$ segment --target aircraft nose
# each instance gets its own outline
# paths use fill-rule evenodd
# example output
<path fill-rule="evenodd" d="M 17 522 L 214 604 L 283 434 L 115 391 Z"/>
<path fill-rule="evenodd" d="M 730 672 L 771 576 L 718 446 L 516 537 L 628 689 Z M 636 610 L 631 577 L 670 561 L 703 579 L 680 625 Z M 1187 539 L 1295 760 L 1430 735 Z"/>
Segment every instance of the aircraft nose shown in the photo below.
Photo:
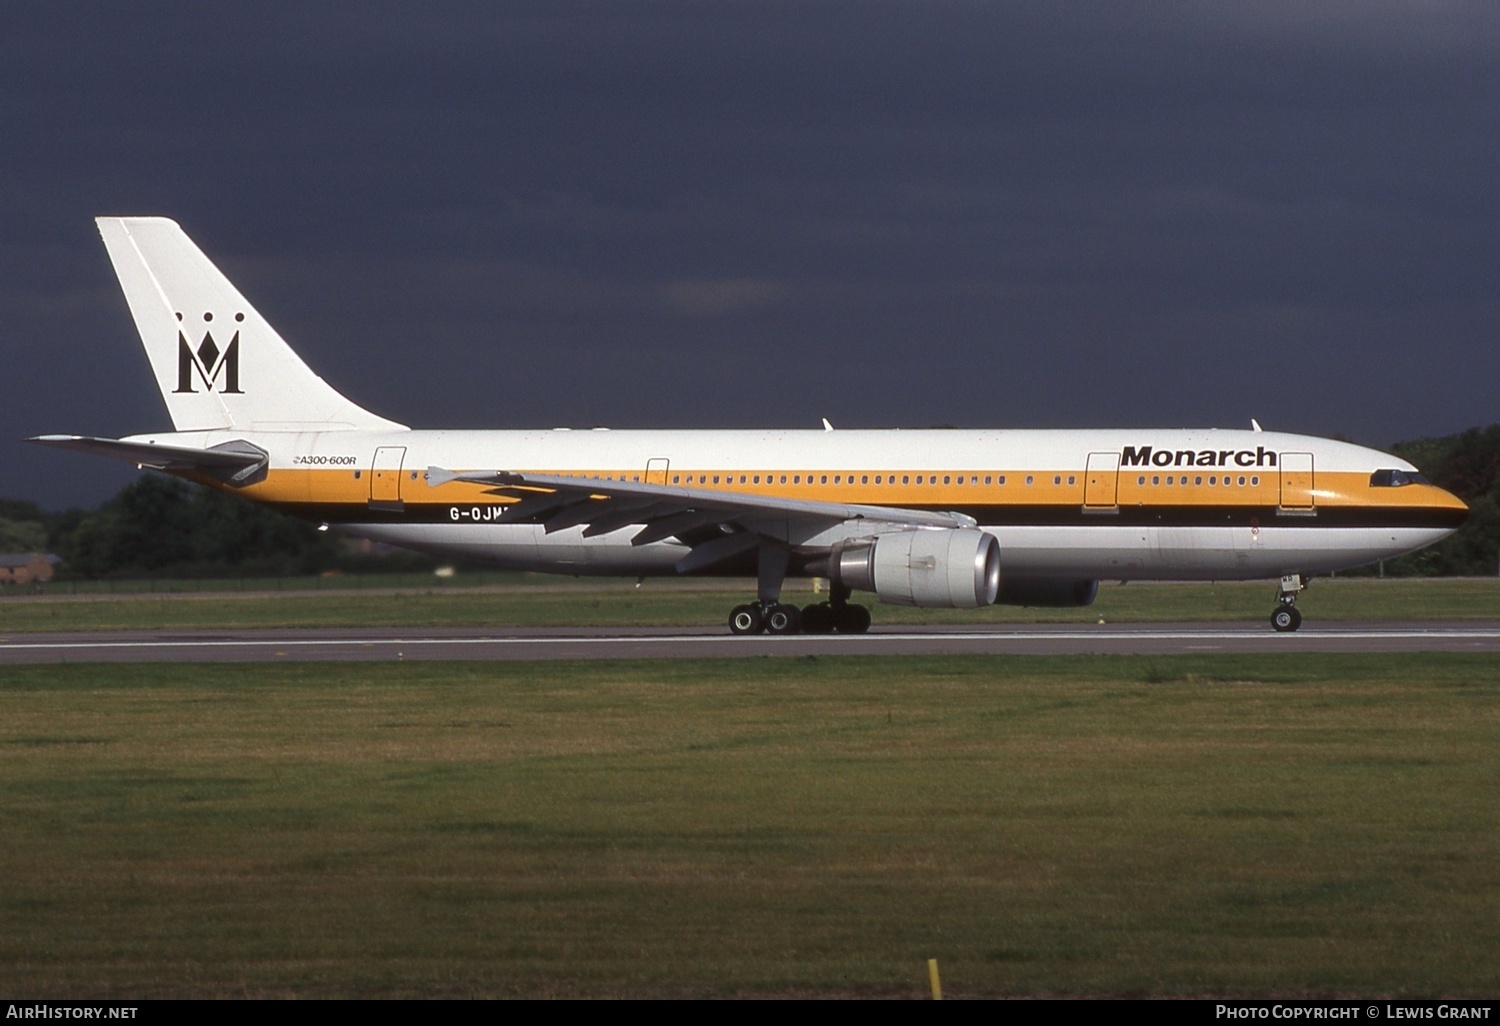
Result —
<path fill-rule="evenodd" d="M 1465 501 L 1445 489 L 1435 486 L 1431 486 L 1435 500 L 1433 507 L 1441 512 L 1446 523 L 1456 530 L 1466 522 L 1470 514 L 1470 508 Z"/>

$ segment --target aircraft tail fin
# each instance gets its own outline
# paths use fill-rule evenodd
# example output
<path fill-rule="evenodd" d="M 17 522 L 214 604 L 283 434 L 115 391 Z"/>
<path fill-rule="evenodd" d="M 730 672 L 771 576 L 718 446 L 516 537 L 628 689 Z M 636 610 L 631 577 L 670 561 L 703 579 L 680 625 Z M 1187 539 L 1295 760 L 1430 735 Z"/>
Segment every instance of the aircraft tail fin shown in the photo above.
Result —
<path fill-rule="evenodd" d="M 348 400 L 316 375 L 201 251 L 174 220 L 157 217 L 101 217 L 96 220 L 175 427 L 178 431 L 224 429 L 251 431 L 401 430 L 405 426 L 379 417 Z"/>

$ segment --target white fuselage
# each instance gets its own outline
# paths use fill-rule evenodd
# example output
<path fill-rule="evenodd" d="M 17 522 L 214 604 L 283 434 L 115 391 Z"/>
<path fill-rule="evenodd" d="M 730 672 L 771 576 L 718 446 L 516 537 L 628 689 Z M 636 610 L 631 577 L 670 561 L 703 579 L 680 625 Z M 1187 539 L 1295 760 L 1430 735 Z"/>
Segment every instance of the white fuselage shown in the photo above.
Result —
<path fill-rule="evenodd" d="M 1431 484 L 1372 488 L 1374 471 L 1416 469 L 1388 454 L 1338 441 L 1270 432 L 1146 429 L 1086 431 L 841 430 L 837 431 L 460 431 L 194 432 L 194 445 L 248 438 L 271 455 L 265 480 L 241 490 L 244 495 L 365 538 L 527 570 L 580 575 L 670 574 L 689 546 L 675 537 L 635 546 L 628 526 L 590 538 L 579 525 L 548 532 L 542 524 L 496 522 L 505 504 L 472 483 L 427 484 L 427 467 L 544 473 L 639 481 L 784 497 L 963 512 L 999 540 L 1006 575 L 1031 578 L 1086 577 L 1113 579 L 1250 579 L 1330 572 L 1391 557 L 1439 541 L 1463 522 L 1464 504 Z M 856 523 L 788 537 L 794 548 L 812 552 L 873 529 Z M 136 439 L 183 445 L 185 435 L 164 433 Z"/>

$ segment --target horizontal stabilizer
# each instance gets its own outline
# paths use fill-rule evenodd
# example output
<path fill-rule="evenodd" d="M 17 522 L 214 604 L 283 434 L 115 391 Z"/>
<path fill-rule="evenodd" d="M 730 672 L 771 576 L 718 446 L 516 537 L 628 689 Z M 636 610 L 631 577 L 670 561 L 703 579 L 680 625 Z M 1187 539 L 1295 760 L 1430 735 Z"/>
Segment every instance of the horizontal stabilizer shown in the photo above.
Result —
<path fill-rule="evenodd" d="M 139 467 L 167 471 L 199 471 L 238 486 L 251 483 L 267 466 L 268 454 L 262 449 L 244 440 L 233 440 L 208 448 L 195 448 L 74 435 L 45 435 L 26 439 L 33 443 L 122 459 Z"/>

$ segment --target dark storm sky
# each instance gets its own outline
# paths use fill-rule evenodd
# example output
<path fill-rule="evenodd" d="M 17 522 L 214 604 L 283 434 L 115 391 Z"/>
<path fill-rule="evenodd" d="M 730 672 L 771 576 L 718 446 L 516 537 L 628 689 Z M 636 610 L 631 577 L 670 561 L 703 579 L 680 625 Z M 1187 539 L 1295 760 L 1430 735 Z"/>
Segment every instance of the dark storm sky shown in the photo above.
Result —
<path fill-rule="evenodd" d="M 112 436 L 170 426 L 92 220 L 98 213 L 174 216 L 319 372 L 356 401 L 413 426 L 815 427 L 824 415 L 840 426 L 1248 426 L 1349 436 L 1376 445 L 1495 421 L 1500 381 L 1500 6 L 1492 3 L 714 3 L 6 4 L 0 62 L 0 494 L 60 506 L 98 501 L 134 474 L 108 461 L 18 444 L 25 435 L 68 431 Z"/>

